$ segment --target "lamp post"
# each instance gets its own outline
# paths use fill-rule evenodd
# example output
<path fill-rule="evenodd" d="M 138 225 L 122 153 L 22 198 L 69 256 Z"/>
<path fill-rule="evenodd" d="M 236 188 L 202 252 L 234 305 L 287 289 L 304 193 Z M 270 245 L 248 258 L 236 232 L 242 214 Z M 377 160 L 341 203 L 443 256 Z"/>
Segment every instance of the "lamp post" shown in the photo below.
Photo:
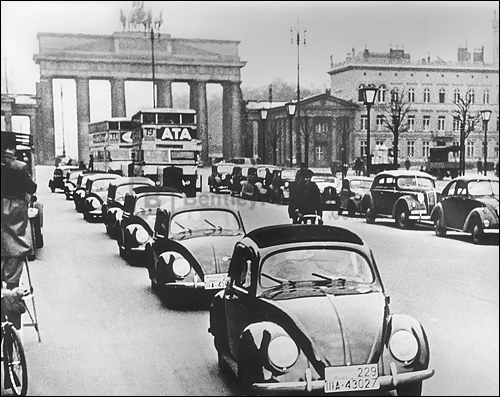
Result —
<path fill-rule="evenodd" d="M 289 102 L 285 104 L 286 110 L 289 120 L 289 128 L 290 132 L 289 139 L 289 145 L 290 167 L 294 166 L 293 165 L 293 147 L 292 120 L 295 114 L 296 108 L 296 104 L 292 102 Z"/>
<path fill-rule="evenodd" d="M 362 88 L 363 100 L 364 103 L 367 107 L 367 142 L 366 146 L 367 156 L 366 164 L 367 176 L 370 176 L 371 172 L 371 161 L 370 138 L 370 113 L 371 107 L 374 103 L 377 92 L 379 88 L 371 84 L 366 87 Z"/>
<path fill-rule="evenodd" d="M 296 156 L 297 162 L 301 162 L 302 160 L 301 146 L 300 135 L 300 122 L 301 124 L 300 115 L 300 50 L 301 36 L 303 39 L 303 45 L 306 45 L 306 36 L 307 28 L 300 28 L 299 20 L 297 20 L 297 27 L 293 27 L 290 29 L 291 35 L 291 44 L 293 45 L 294 38 L 294 34 L 295 36 L 297 48 L 297 101 L 296 106 L 297 110 L 296 127 Z"/>
<path fill-rule="evenodd" d="M 263 130 L 262 135 L 262 160 L 265 165 L 266 163 L 266 122 L 268 114 L 268 109 L 264 108 L 260 109 L 260 117 L 262 121 L 262 126 Z"/>
<path fill-rule="evenodd" d="M 484 174 L 486 177 L 487 173 L 487 133 L 488 125 L 491 115 L 491 110 L 483 110 L 479 113 L 481 113 L 481 117 L 483 122 L 484 136 Z"/>

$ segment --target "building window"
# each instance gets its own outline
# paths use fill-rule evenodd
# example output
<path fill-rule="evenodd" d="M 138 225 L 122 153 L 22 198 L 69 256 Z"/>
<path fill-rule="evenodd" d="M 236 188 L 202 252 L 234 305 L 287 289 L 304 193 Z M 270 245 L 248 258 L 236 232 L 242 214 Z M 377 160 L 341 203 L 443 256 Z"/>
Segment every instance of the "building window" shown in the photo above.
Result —
<path fill-rule="evenodd" d="M 460 130 L 460 119 L 458 117 L 454 117 L 453 120 L 453 131 L 455 132 L 459 132 Z"/>
<path fill-rule="evenodd" d="M 467 144 L 467 148 L 466 153 L 467 157 L 473 157 L 474 155 L 474 142 L 470 141 L 468 141 Z"/>
<path fill-rule="evenodd" d="M 361 118 L 361 130 L 366 131 L 367 131 L 367 115 L 362 115 Z"/>
<path fill-rule="evenodd" d="M 415 130 L 415 116 L 411 115 L 409 116 L 408 117 L 408 131 L 410 131 L 410 132 Z"/>
<path fill-rule="evenodd" d="M 445 116 L 438 116 L 438 131 L 442 131 L 441 132 L 445 131 Z"/>
<path fill-rule="evenodd" d="M 423 102 L 426 103 L 430 103 L 430 90 L 429 88 L 425 88 L 424 91 Z"/>
<path fill-rule="evenodd" d="M 489 94 L 489 90 L 485 89 L 487 90 L 484 90 L 483 95 L 483 104 L 489 104 L 489 99 L 490 95 Z"/>
<path fill-rule="evenodd" d="M 423 141 L 422 144 L 422 157 L 425 159 L 429 157 L 430 153 L 430 142 L 428 141 Z"/>
<path fill-rule="evenodd" d="M 376 121 L 377 131 L 381 131 L 383 130 L 384 122 L 384 116 L 382 115 L 377 115 L 376 117 Z"/>
<path fill-rule="evenodd" d="M 315 132 L 320 134 L 328 132 L 328 123 L 324 122 L 320 122 L 315 125 Z"/>
<path fill-rule="evenodd" d="M 410 157 L 414 157 L 415 153 L 415 141 L 407 141 L 407 156 Z"/>
<path fill-rule="evenodd" d="M 472 104 L 476 103 L 475 102 L 475 94 L 474 89 L 470 88 L 467 94 L 467 100 Z"/>
<path fill-rule="evenodd" d="M 415 92 L 414 88 L 410 88 L 408 92 L 408 102 L 410 103 L 414 103 L 415 101 Z"/>
<path fill-rule="evenodd" d="M 362 84 L 358 87 L 358 102 L 364 102 L 363 93 L 363 89 L 365 86 L 366 85 Z"/>
<path fill-rule="evenodd" d="M 323 161 L 325 158 L 325 150 L 324 146 L 320 145 L 319 145 L 315 147 L 315 157 L 316 161 Z"/>
<path fill-rule="evenodd" d="M 367 154 L 367 142 L 365 141 L 360 141 L 360 155 L 362 156 L 366 156 Z"/>
<path fill-rule="evenodd" d="M 423 118 L 423 130 L 426 131 L 430 131 L 430 116 L 428 115 L 424 115 Z"/>
<path fill-rule="evenodd" d="M 396 102 L 398 102 L 399 98 L 399 92 L 398 88 L 393 88 L 391 91 L 391 101 Z"/>
<path fill-rule="evenodd" d="M 384 141 L 376 141 L 375 144 L 379 146 L 383 146 L 384 145 Z"/>
<path fill-rule="evenodd" d="M 454 102 L 457 103 L 459 102 L 460 98 L 460 91 L 458 88 L 454 90 Z"/>
<path fill-rule="evenodd" d="M 379 103 L 386 103 L 386 97 L 387 89 L 385 85 L 381 85 L 377 93 L 378 98 L 377 98 Z"/>
<path fill-rule="evenodd" d="M 441 88 L 439 92 L 439 103 L 445 103 L 445 89 L 443 88 Z"/>

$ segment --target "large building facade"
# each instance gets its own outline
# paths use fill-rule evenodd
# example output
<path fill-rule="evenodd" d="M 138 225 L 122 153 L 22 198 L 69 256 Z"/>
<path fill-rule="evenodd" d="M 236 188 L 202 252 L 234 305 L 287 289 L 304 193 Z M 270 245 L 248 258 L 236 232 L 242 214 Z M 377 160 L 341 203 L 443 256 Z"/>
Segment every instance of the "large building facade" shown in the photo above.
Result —
<path fill-rule="evenodd" d="M 370 148 L 378 144 L 393 148 L 394 136 L 382 119 L 391 105 L 391 92 L 396 91 L 405 95 L 401 100 L 410 106 L 407 122 L 408 130 L 399 134 L 398 161 L 401 165 L 408 157 L 414 166 L 426 165 L 430 148 L 438 146 L 459 145 L 460 139 L 460 124 L 456 116 L 457 106 L 456 102 L 459 97 L 470 96 L 472 103 L 469 109 L 471 116 L 478 115 L 481 110 L 488 110 L 492 112 L 487 131 L 487 158 L 489 162 L 498 162 L 499 156 L 499 79 L 498 46 L 498 20 L 495 15 L 493 22 L 494 44 L 494 64 L 487 64 L 484 60 L 484 48 L 474 49 L 472 54 L 465 48 L 458 48 L 457 62 L 445 62 L 438 58 L 432 62 L 430 57 L 414 62 L 403 50 L 391 49 L 389 53 L 373 53 L 367 49 L 357 54 L 353 51 L 348 54 L 345 61 L 331 66 L 330 74 L 332 95 L 360 105 L 354 117 L 353 135 L 355 155 L 365 157 L 367 153 L 367 108 L 364 104 L 361 90 L 367 85 L 372 84 L 379 88 L 374 105 L 371 107 L 369 132 L 371 133 Z M 480 121 L 465 140 L 465 159 L 467 168 L 471 168 L 484 159 L 484 146 L 485 136 L 483 125 Z"/>

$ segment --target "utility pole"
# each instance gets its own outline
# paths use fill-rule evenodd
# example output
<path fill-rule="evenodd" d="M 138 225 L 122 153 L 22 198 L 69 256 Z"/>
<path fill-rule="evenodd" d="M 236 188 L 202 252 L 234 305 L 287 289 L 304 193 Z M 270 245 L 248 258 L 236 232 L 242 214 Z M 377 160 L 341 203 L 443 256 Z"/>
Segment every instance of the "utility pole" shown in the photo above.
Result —
<path fill-rule="evenodd" d="M 60 87 L 61 102 L 61 106 L 62 126 L 62 154 L 63 160 L 66 156 L 65 142 L 64 123 L 64 111 L 63 96 L 63 92 L 62 83 Z"/>
<path fill-rule="evenodd" d="M 6 94 L 9 94 L 8 83 L 7 63 L 7 58 L 3 58 L 4 62 L 5 78 L 5 84 Z"/>
<path fill-rule="evenodd" d="M 290 30 L 292 34 L 291 40 L 291 44 L 293 44 L 293 39 L 294 31 L 296 36 L 297 52 L 297 99 L 296 112 L 297 116 L 296 121 L 296 163 L 300 164 L 302 160 L 301 150 L 300 129 L 301 122 L 300 119 L 300 48 L 301 36 L 303 39 L 303 44 L 305 47 L 306 41 L 305 33 L 308 31 L 304 28 L 300 28 L 299 19 L 297 19 L 297 28 L 291 28 Z"/>

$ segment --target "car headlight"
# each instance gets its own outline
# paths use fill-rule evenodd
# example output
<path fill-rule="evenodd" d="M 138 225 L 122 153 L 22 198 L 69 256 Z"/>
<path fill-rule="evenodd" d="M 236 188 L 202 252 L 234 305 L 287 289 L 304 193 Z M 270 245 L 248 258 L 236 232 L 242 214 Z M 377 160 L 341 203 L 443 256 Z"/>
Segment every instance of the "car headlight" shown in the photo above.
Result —
<path fill-rule="evenodd" d="M 418 343 L 414 335 L 410 331 L 402 330 L 398 331 L 392 335 L 389 343 L 389 347 L 392 355 L 398 360 L 404 363 L 407 363 L 413 360 L 416 356 L 418 352 Z"/>
<path fill-rule="evenodd" d="M 354 199 L 359 200 L 361 199 L 361 195 L 359 194 L 355 194 L 354 197 Z"/>
<path fill-rule="evenodd" d="M 288 188 L 289 186 L 289 182 L 285 182 L 284 185 L 285 188 Z"/>
<path fill-rule="evenodd" d="M 418 193 L 417 195 L 417 199 L 420 203 L 424 203 L 424 194 L 422 193 Z"/>
<path fill-rule="evenodd" d="M 298 358 L 299 353 L 298 348 L 294 341 L 288 336 L 281 335 L 271 340 L 268 347 L 268 355 L 269 363 L 274 367 L 280 371 L 285 371 L 295 364 Z"/>
<path fill-rule="evenodd" d="M 92 210 L 94 210 L 98 209 L 101 205 L 100 201 L 96 198 L 95 197 L 91 197 L 87 199 L 87 202 L 89 206 Z"/>
<path fill-rule="evenodd" d="M 325 189 L 325 188 L 322 187 L 320 188 L 319 189 L 320 194 L 324 194 L 323 193 Z"/>
<path fill-rule="evenodd" d="M 490 221 L 488 219 L 484 219 L 483 222 L 483 226 L 484 228 L 488 228 L 490 225 Z"/>
<path fill-rule="evenodd" d="M 149 240 L 150 236 L 147 230 L 146 230 L 141 226 L 137 226 L 133 234 L 138 244 L 140 245 L 144 244 Z"/>

